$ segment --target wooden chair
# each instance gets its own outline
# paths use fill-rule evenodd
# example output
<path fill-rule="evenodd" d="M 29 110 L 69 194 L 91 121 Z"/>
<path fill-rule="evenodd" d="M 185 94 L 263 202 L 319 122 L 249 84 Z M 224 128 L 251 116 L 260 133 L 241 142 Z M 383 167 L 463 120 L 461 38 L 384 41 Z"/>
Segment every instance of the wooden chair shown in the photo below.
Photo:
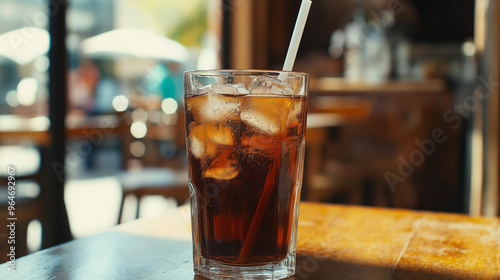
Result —
<path fill-rule="evenodd" d="M 328 151 L 329 147 L 338 147 L 343 152 L 345 152 L 345 147 L 341 148 L 341 137 L 334 137 L 335 139 L 330 135 L 332 131 L 339 131 L 344 126 L 356 124 L 366 121 L 372 110 L 372 106 L 371 102 L 358 97 L 346 96 L 339 97 L 315 97 L 310 103 L 306 137 L 306 163 L 304 173 L 304 185 L 303 198 L 308 201 L 317 201 L 328 202 L 331 197 L 338 193 L 347 190 L 349 194 L 348 201 L 352 204 L 362 204 L 362 186 L 368 176 L 366 168 L 364 166 L 351 163 L 342 159 L 337 154 L 333 156 L 334 162 L 332 162 L 332 154 Z M 333 163 L 329 167 L 325 166 L 329 163 Z"/>
<path fill-rule="evenodd" d="M 169 126 L 163 127 L 148 124 L 148 131 L 145 137 L 139 141 L 148 144 L 146 154 L 140 157 L 136 157 L 131 154 L 129 147 L 132 142 L 138 140 L 133 138 L 128 129 L 123 130 L 123 150 L 125 166 L 125 170 L 117 175 L 122 188 L 122 197 L 118 219 L 118 223 L 120 223 L 124 205 L 124 201 L 126 197 L 131 195 L 137 198 L 136 212 L 135 217 L 139 218 L 140 205 L 141 199 L 147 195 L 159 195 L 169 198 L 175 199 L 179 205 L 184 204 L 189 198 L 188 176 L 187 165 L 185 158 L 185 136 L 184 113 L 181 105 L 177 111 L 177 122 Z M 167 140 L 172 141 L 175 145 L 177 151 L 175 156 L 170 158 L 163 157 L 157 147 L 160 142 Z M 130 120 L 125 120 L 125 123 L 130 123 Z"/>
<path fill-rule="evenodd" d="M 125 198 L 130 195 L 136 197 L 137 201 L 135 218 L 139 218 L 140 202 L 143 197 L 147 195 L 161 195 L 169 198 L 173 198 L 177 201 L 178 205 L 184 204 L 189 198 L 189 191 L 187 170 L 175 170 L 159 167 L 161 168 L 147 168 L 123 172 L 118 176 L 122 189 L 122 197 L 118 219 L 118 223 L 120 223 L 124 205 Z"/>
<path fill-rule="evenodd" d="M 8 207 L 9 203 L 8 185 L 9 185 L 8 175 L 0 176 L 0 206 L 2 210 L 0 213 L 0 219 L 6 222 L 6 226 L 10 222 L 9 218 L 16 218 L 11 221 L 15 223 L 15 244 L 8 244 L 10 233 L 9 227 L 5 226 L 0 232 L 0 262 L 5 262 L 9 260 L 8 254 L 10 250 L 10 245 L 15 245 L 15 255 L 16 259 L 30 253 L 27 244 L 28 225 L 34 220 L 39 220 L 44 227 L 46 220 L 46 203 L 43 195 L 44 187 L 47 182 L 44 173 L 48 171 L 45 160 L 47 151 L 47 147 L 36 147 L 40 156 L 40 164 L 34 173 L 26 173 L 20 172 L 22 167 L 18 166 L 12 182 L 15 182 L 15 194 L 14 199 L 15 203 L 13 212 L 13 216 L 9 215 Z M 12 145 L 11 138 L 5 137 L 0 144 Z M 16 140 L 19 135 L 15 135 Z M 45 143 L 38 143 L 44 145 Z"/>

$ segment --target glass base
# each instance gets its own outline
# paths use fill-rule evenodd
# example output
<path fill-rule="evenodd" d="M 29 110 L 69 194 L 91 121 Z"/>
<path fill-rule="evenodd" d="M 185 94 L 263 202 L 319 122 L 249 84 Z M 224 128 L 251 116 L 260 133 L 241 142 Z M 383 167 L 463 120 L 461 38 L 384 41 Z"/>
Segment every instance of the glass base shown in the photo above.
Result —
<path fill-rule="evenodd" d="M 195 258 L 194 263 L 194 269 L 195 273 L 210 279 L 259 279 L 274 280 L 286 278 L 295 274 L 295 258 L 291 256 L 278 263 L 272 263 L 263 265 L 241 266 L 236 266 L 224 264 L 214 261 L 205 259 L 201 257 Z"/>

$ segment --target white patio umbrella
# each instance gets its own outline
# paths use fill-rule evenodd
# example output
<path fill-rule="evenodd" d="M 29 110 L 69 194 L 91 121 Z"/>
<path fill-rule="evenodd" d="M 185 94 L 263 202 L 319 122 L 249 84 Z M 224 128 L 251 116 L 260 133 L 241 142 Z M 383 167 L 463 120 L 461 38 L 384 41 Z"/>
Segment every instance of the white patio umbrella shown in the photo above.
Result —
<path fill-rule="evenodd" d="M 38 57 L 48 52 L 50 44 L 50 37 L 48 32 L 44 29 L 33 27 L 26 27 L 14 30 L 13 30 L 0 35 L 0 55 L 5 57 L 21 65 L 26 65 Z"/>
<path fill-rule="evenodd" d="M 103 33 L 85 40 L 82 43 L 81 48 L 84 54 L 94 58 L 103 57 L 132 57 L 153 59 L 184 63 L 188 61 L 189 57 L 189 53 L 188 49 L 178 42 L 147 30 L 139 29 L 117 29 Z"/>

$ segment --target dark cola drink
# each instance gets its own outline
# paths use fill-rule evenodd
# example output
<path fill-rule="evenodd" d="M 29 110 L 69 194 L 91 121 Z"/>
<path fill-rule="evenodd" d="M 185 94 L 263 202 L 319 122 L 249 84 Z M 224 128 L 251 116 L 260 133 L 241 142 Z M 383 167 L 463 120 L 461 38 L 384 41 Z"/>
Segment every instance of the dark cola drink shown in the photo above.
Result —
<path fill-rule="evenodd" d="M 186 125 L 189 165 L 195 270 L 208 262 L 237 267 L 248 266 L 259 266 L 285 263 L 294 266 L 295 254 L 295 238 L 305 145 L 305 131 L 307 104 L 307 97 L 303 95 L 276 94 L 260 92 L 254 89 L 249 91 L 241 90 L 233 91 L 226 85 L 217 84 L 209 86 L 195 94 L 185 96 L 186 114 Z"/>

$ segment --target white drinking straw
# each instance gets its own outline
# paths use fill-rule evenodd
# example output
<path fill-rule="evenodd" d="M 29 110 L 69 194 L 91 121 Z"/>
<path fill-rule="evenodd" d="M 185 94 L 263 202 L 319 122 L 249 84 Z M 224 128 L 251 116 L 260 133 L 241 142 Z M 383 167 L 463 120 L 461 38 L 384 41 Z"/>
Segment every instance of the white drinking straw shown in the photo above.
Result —
<path fill-rule="evenodd" d="M 270 197 L 277 170 L 273 164 L 270 168 L 269 174 L 267 176 L 264 190 L 259 200 L 254 218 L 253 218 L 249 229 L 244 241 L 237 261 L 242 262 L 246 260 L 254 244 L 257 232 L 261 225 L 263 216 Z M 284 71 L 292 71 L 293 66 L 307 18 L 311 4 L 311 0 L 303 0 L 299 12 L 288 51 L 283 68 Z M 278 78 L 283 81 L 287 78 L 287 73 L 285 72 L 280 74 Z"/>
<path fill-rule="evenodd" d="M 287 53 L 287 55 L 283 67 L 283 71 L 292 71 L 293 67 L 296 57 L 301 39 L 305 26 L 310 8 L 312 3 L 311 0 L 303 0 L 301 4 L 299 12 L 294 29 Z M 287 78 L 287 73 L 281 73 L 278 78 L 283 81 Z"/>

